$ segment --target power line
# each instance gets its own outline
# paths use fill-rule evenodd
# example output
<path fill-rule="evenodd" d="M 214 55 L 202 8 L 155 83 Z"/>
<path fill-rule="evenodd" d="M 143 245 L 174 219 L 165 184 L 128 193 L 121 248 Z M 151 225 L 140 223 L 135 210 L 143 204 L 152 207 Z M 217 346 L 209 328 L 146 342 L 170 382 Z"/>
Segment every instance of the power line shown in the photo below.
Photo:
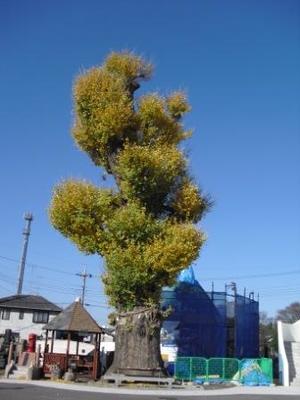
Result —
<path fill-rule="evenodd" d="M 8 288 L 1 285 L 0 284 L 0 288 L 5 291 L 7 292 L 11 292 L 10 291 Z"/>
<path fill-rule="evenodd" d="M 40 264 L 28 263 L 27 261 L 26 265 L 29 266 L 36 268 L 38 268 L 55 272 L 63 274 L 75 276 L 77 274 L 73 273 L 64 271 L 56 269 L 51 267 L 39 265 Z M 18 260 L 8 257 L 0 255 L 0 258 L 11 262 L 18 263 Z"/>
<path fill-rule="evenodd" d="M 266 278 L 274 276 L 283 276 L 287 275 L 300 274 L 300 269 L 292 269 L 294 270 L 276 272 L 270 273 L 257 274 L 241 275 L 228 276 L 216 277 L 210 277 L 199 280 L 203 282 L 208 281 L 219 281 L 232 280 L 247 279 Z M 75 276 L 76 273 L 67 272 L 60 269 L 33 263 L 26 263 L 26 265 L 34 267 L 59 273 L 69 275 Z M 0 255 L 0 258 L 4 259 L 11 262 L 18 263 L 18 260 L 6 256 Z M 100 275 L 93 275 L 90 277 L 98 279 L 102 276 Z M 266 269 L 265 267 L 262 269 Z"/>
<path fill-rule="evenodd" d="M 97 305 L 93 304 L 85 303 L 85 306 L 90 307 L 100 308 L 104 308 L 108 309 L 112 308 L 111 306 L 103 304 L 104 305 Z"/>
<path fill-rule="evenodd" d="M 64 292 L 62 293 L 72 295 L 74 296 L 79 294 L 80 293 L 80 289 L 76 290 L 72 290 L 56 288 L 42 287 L 41 286 L 37 284 L 38 285 L 32 285 L 32 290 L 40 292 L 40 291 L 47 292 L 53 292 L 62 294 L 60 293 Z"/>
<path fill-rule="evenodd" d="M 221 281 L 232 280 L 253 279 L 275 277 L 294 275 L 300 274 L 300 269 L 295 269 L 291 270 L 269 273 L 253 274 L 234 276 L 228 276 L 200 279 L 200 282 L 211 281 Z M 32 282 L 30 286 L 34 289 L 39 291 L 40 290 L 48 292 L 63 293 L 73 296 L 79 293 L 80 290 L 83 291 L 83 287 L 78 287 L 75 285 L 71 286 L 52 285 L 47 282 L 47 284 L 41 283 L 40 279 L 46 279 L 40 275 L 38 283 Z M 265 298 L 278 296 L 278 294 L 283 297 L 296 295 L 299 297 L 300 290 L 296 287 L 292 288 L 290 286 L 269 286 L 263 289 L 260 289 L 260 294 Z M 60 269 L 33 263 L 26 263 L 26 265 L 35 268 L 75 277 L 81 274 L 79 274 L 63 271 Z M 91 300 L 101 297 L 107 297 L 101 290 L 93 289 L 89 289 L 85 287 L 84 290 L 84 295 L 88 295 Z M 10 286 L 14 286 L 15 278 L 9 276 L 0 272 L 1 280 Z M 1 259 L 18 264 L 19 260 L 6 256 L 0 255 Z M 88 277 L 99 279 L 101 275 L 96 275 L 88 274 Z M 96 304 L 90 304 L 89 307 L 98 307 Z M 8 292 L 9 290 L 1 285 L 2 289 Z M 110 308 L 106 305 L 98 305 L 102 307 Z M 61 282 L 58 279 L 57 282 Z"/>
<path fill-rule="evenodd" d="M 32 281 L 31 285 L 35 288 L 52 289 L 56 289 L 62 291 L 67 291 L 74 294 L 83 289 L 82 287 L 75 285 L 70 286 L 52 285 L 53 281 L 44 283 L 41 282 L 41 279 L 46 279 L 43 277 L 38 277 L 39 281 L 37 282 Z M 261 294 L 284 292 L 288 293 L 290 292 L 299 291 L 298 287 L 291 287 L 289 283 L 289 285 L 274 286 L 270 286 L 259 290 Z M 105 297 L 106 295 L 100 289 L 92 289 L 86 288 L 84 292 L 91 295 L 95 295 L 98 297 Z M 2 280 L 10 284 L 12 286 L 16 279 L 0 271 L 0 275 Z M 56 281 L 61 282 L 62 281 Z"/>
<path fill-rule="evenodd" d="M 219 281 L 248 279 L 265 278 L 277 276 L 291 275 L 296 274 L 300 274 L 300 269 L 295 269 L 297 270 L 292 270 L 283 272 L 258 274 L 244 275 L 237 276 L 217 277 L 212 277 L 199 280 L 201 281 Z"/>
<path fill-rule="evenodd" d="M 49 281 L 48 279 L 45 283 L 44 277 L 40 278 L 37 276 L 38 280 L 32 280 L 30 284 L 25 282 L 25 287 L 29 287 L 33 290 L 37 290 L 54 291 L 59 293 L 64 292 L 62 293 L 74 294 L 78 294 L 82 291 L 82 287 L 78 285 L 68 285 L 68 286 L 53 284 L 53 280 Z M 86 288 L 85 292 L 89 295 L 96 295 L 96 297 L 106 297 L 106 295 L 102 292 L 99 286 L 99 289 L 88 289 Z M 0 271 L 0 276 L 2 280 L 8 283 L 12 286 L 14 286 L 15 278 L 12 277 L 5 274 Z M 62 281 L 56 281 L 60 283 Z"/>
<path fill-rule="evenodd" d="M 10 276 L 7 275 L 1 272 L 0 271 L 0 275 L 5 278 L 11 280 L 9 281 L 14 281 L 15 283 L 15 279 Z"/>
<path fill-rule="evenodd" d="M 42 257 L 47 260 L 47 265 L 49 261 L 51 263 L 49 264 L 57 263 L 59 264 L 64 263 L 67 261 L 67 257 L 57 257 L 51 253 L 51 256 L 48 252 L 48 254 L 43 251 L 37 251 L 36 249 L 32 249 L 31 248 L 30 253 L 33 254 L 40 256 L 44 256 Z M 5 248 L 14 246 L 14 242 L 3 242 L 1 239 L 0 244 Z M 11 261 L 19 262 L 19 260 L 17 260 L 10 258 Z M 99 260 L 103 259 L 101 258 L 103 257 L 99 256 Z M 97 264 L 100 266 L 101 264 L 102 263 Z"/>
<path fill-rule="evenodd" d="M 83 289 L 78 286 L 71 286 L 51 285 L 53 281 L 45 283 L 41 283 L 40 279 L 45 279 L 45 277 L 41 276 L 43 277 L 39 277 L 39 282 L 35 284 L 35 282 L 30 283 L 36 288 L 38 287 L 43 288 L 49 288 L 58 289 L 63 291 L 68 290 L 70 294 L 70 292 L 75 293 L 81 289 Z M 289 286 L 270 286 L 266 288 L 260 290 L 261 294 L 266 294 L 271 291 L 280 292 L 285 291 L 283 292 L 297 291 L 297 288 L 291 288 L 290 283 Z M 90 289 L 86 288 L 86 293 L 93 294 L 97 295 L 97 297 L 102 297 L 106 295 L 100 289 Z M 0 271 L 0 276 L 2 276 L 2 280 L 12 285 L 12 282 L 15 282 L 15 278 L 7 275 Z M 287 274 L 287 275 L 291 273 L 291 271 L 286 272 L 280 274 Z M 76 274 L 72 274 L 72 276 L 76 276 Z M 269 276 L 271 274 L 263 274 Z M 5 256 L 0 256 L 2 259 Z M 257 276 L 262 276 L 260 275 L 254 275 Z M 60 280 L 56 282 L 61 282 Z M 292 271 L 295 272 L 297 271 Z M 224 279 L 226 278 L 221 278 Z"/>

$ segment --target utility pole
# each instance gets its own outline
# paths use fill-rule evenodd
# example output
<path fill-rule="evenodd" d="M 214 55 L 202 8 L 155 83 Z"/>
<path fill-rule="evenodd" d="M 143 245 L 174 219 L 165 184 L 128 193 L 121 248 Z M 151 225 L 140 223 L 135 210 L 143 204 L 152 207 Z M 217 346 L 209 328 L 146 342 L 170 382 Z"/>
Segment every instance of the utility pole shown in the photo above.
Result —
<path fill-rule="evenodd" d="M 30 233 L 30 231 L 31 223 L 33 219 L 33 215 L 30 213 L 25 213 L 24 215 L 25 223 L 25 227 L 23 231 L 24 238 L 23 245 L 23 249 L 19 267 L 18 279 L 17 290 L 17 295 L 21 295 L 22 291 L 24 276 L 24 272 L 26 263 L 26 259 L 28 244 Z"/>
<path fill-rule="evenodd" d="M 86 284 L 86 279 L 92 277 L 92 274 L 88 274 L 86 270 L 86 268 L 84 268 L 84 271 L 80 273 L 77 273 L 75 274 L 83 279 L 82 289 L 81 302 L 81 303 L 84 307 L 85 294 Z"/>

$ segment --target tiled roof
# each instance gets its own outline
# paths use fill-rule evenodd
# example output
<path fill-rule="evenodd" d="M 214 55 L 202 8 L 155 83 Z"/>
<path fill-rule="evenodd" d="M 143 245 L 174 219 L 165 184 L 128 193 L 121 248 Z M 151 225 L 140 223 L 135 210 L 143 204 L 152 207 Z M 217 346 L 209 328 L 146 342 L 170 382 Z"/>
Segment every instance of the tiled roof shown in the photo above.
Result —
<path fill-rule="evenodd" d="M 20 294 L 22 295 L 15 295 L 7 297 L 0 298 L 0 308 L 25 309 L 36 310 L 47 311 L 60 312 L 61 308 L 41 296 L 31 295 L 26 295 Z"/>
<path fill-rule="evenodd" d="M 43 329 L 52 330 L 57 330 L 78 332 L 97 333 L 101 333 L 102 329 L 91 316 L 88 312 L 82 305 L 80 302 L 76 301 L 70 305 L 64 310 L 50 321 L 48 324 L 43 327 Z"/>

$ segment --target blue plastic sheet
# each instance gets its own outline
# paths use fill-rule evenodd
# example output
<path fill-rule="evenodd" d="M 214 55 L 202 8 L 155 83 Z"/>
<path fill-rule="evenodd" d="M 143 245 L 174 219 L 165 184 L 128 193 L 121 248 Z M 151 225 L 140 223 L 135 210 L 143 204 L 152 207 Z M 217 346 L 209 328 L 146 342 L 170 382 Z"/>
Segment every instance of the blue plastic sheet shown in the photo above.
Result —
<path fill-rule="evenodd" d="M 241 376 L 240 380 L 243 385 L 248 386 L 268 386 L 271 384 L 271 380 L 268 376 L 263 373 L 258 363 L 254 360 L 246 360 L 242 362 L 241 369 Z"/>
<path fill-rule="evenodd" d="M 206 292 L 195 278 L 194 269 L 190 268 L 179 273 L 178 282 L 174 287 L 163 289 L 161 303 L 163 310 L 171 306 L 173 311 L 163 324 L 161 340 L 162 345 L 172 345 L 178 348 L 177 356 L 200 357 L 235 357 L 239 358 L 258 357 L 259 348 L 258 343 L 259 334 L 258 329 L 259 318 L 258 307 L 258 302 L 243 296 L 230 296 L 224 292 Z"/>

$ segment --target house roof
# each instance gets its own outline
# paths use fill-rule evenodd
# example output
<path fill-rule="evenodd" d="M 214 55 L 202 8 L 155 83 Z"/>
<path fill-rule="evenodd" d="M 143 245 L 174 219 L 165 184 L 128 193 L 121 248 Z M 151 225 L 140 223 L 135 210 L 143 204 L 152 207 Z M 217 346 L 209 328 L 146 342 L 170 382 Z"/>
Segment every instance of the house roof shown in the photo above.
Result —
<path fill-rule="evenodd" d="M 88 312 L 82 305 L 80 302 L 76 301 L 51 320 L 48 324 L 43 327 L 43 329 L 50 330 L 57 330 L 78 332 L 97 333 L 101 333 L 102 329 L 91 316 Z"/>
<path fill-rule="evenodd" d="M 16 295 L 0 298 L 0 308 L 22 309 L 46 311 L 59 312 L 61 311 L 61 308 L 41 296 L 33 295 L 26 295 L 20 294 L 22 295 Z"/>

